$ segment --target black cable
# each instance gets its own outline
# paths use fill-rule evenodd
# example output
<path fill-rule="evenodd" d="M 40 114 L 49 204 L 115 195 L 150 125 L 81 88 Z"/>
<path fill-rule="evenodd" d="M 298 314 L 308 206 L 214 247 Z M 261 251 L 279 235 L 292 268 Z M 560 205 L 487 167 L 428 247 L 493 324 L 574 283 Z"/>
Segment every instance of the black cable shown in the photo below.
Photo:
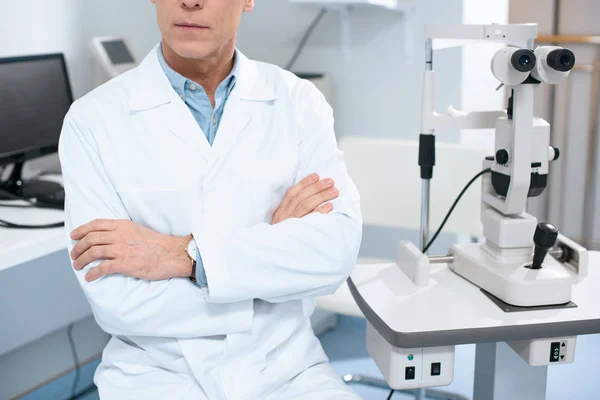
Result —
<path fill-rule="evenodd" d="M 72 331 L 74 326 L 73 322 L 68 326 L 67 333 L 75 366 L 75 376 L 72 387 L 71 394 L 71 398 L 74 398 L 76 395 L 76 389 L 79 384 L 80 376 L 80 367 L 79 360 L 75 345 L 72 334 Z"/>
<path fill-rule="evenodd" d="M 25 225 L 17 224 L 7 221 L 0 219 L 0 227 L 4 228 L 13 229 L 27 229 L 31 230 L 40 229 L 50 229 L 64 227 L 66 223 L 62 222 L 42 225 Z"/>
<path fill-rule="evenodd" d="M 0 228 L 17 229 L 49 229 L 61 227 L 64 227 L 64 222 L 60 222 L 56 223 L 41 225 L 23 225 L 14 223 L 0 219 Z M 29 199 L 18 196 L 11 193 L 0 188 L 0 195 L 10 198 L 14 200 L 24 201 L 28 204 L 27 206 L 23 205 L 0 205 L 0 207 L 9 207 L 30 208 L 28 207 L 37 208 L 50 208 L 43 206 L 39 205 Z"/>
<path fill-rule="evenodd" d="M 86 387 L 79 392 L 73 396 L 70 397 L 66 400 L 76 400 L 91 393 L 96 391 L 97 389 L 96 385 L 92 383 L 92 384 Z"/>
<path fill-rule="evenodd" d="M 387 400 L 391 400 L 392 397 L 395 392 L 395 391 L 396 390 L 392 389 L 388 397 L 387 396 Z"/>
<path fill-rule="evenodd" d="M 488 168 L 480 172 L 471 179 L 468 183 L 463 189 L 448 212 L 442 223 L 435 234 L 423 250 L 423 253 L 426 253 L 432 245 L 444 227 L 455 208 L 462 197 L 466 192 L 471 185 L 480 177 L 485 174 L 491 172 L 491 169 Z"/>
<path fill-rule="evenodd" d="M 295 52 L 288 63 L 286 64 L 285 69 L 289 71 L 293 66 L 301 54 L 309 39 L 314 30 L 328 10 L 326 8 L 322 8 L 319 13 L 311 23 L 309 27 L 302 38 Z"/>

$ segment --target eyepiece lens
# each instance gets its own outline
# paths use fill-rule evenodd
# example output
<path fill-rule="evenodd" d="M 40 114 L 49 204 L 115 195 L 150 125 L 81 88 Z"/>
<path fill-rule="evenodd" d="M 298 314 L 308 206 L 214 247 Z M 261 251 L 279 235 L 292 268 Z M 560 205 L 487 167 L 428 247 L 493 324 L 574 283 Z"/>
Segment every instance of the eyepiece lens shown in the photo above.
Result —
<path fill-rule="evenodd" d="M 548 66 L 553 69 L 557 71 L 564 72 L 570 71 L 574 67 L 575 63 L 575 56 L 573 52 L 567 49 L 556 49 L 550 52 L 549 52 L 546 58 Z"/>
<path fill-rule="evenodd" d="M 531 61 L 531 57 L 530 57 L 527 55 L 522 55 L 519 60 L 519 64 L 523 66 L 527 66 Z"/>
<path fill-rule="evenodd" d="M 517 49 L 512 55 L 510 61 L 511 66 L 517 71 L 522 72 L 527 72 L 531 71 L 534 67 L 536 62 L 536 58 L 534 53 L 530 50 L 526 49 Z"/>

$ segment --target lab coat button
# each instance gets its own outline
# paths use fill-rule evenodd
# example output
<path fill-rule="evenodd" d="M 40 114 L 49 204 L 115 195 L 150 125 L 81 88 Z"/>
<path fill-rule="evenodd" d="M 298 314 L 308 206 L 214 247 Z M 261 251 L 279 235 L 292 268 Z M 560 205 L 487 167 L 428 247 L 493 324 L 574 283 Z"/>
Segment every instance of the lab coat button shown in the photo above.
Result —
<path fill-rule="evenodd" d="M 192 84 L 191 85 L 190 83 L 189 88 L 191 91 L 195 91 L 197 89 L 196 85 Z"/>

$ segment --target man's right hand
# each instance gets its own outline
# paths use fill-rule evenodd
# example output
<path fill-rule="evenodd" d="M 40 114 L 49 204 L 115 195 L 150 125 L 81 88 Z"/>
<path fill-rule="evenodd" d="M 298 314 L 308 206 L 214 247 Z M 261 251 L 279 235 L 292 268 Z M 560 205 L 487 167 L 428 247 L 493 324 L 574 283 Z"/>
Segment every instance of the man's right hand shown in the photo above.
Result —
<path fill-rule="evenodd" d="M 288 190 L 281 204 L 274 214 L 272 220 L 273 225 L 290 218 L 301 218 L 311 213 L 316 212 L 326 214 L 332 211 L 333 207 L 331 203 L 326 203 L 340 196 L 333 179 L 327 179 L 321 180 L 317 174 L 312 174 L 301 181 Z"/>

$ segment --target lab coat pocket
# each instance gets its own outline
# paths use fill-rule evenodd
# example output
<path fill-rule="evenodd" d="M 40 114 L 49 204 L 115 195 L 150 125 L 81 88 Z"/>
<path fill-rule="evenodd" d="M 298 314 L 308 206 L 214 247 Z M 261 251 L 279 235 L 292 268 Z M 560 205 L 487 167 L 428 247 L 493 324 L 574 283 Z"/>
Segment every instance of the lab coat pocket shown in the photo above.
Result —
<path fill-rule="evenodd" d="M 250 227 L 262 223 L 271 223 L 273 214 L 282 202 L 286 192 L 293 183 L 293 174 L 286 170 L 269 173 L 263 162 L 247 163 L 247 167 L 242 170 L 234 171 L 223 171 L 218 184 L 214 184 L 211 189 L 205 192 L 204 212 L 207 218 L 224 231 L 234 228 Z"/>
<path fill-rule="evenodd" d="M 271 223 L 273 215 L 283 201 L 288 190 L 293 186 L 295 177 L 295 167 L 287 162 L 272 160 L 269 161 L 261 160 L 254 163 L 250 169 L 252 171 L 250 177 L 244 184 L 248 187 L 249 198 L 253 203 L 257 217 L 262 222 L 266 222 Z"/>

